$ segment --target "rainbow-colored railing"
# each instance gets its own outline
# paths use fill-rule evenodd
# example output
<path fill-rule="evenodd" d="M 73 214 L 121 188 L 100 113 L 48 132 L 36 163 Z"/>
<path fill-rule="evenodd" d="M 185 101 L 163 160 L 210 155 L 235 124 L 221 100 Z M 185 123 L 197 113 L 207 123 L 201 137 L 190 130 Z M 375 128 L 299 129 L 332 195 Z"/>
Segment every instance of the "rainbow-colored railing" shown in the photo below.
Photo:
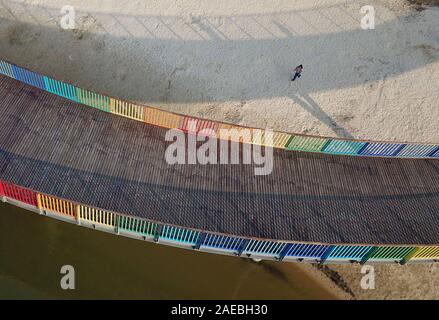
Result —
<path fill-rule="evenodd" d="M 165 111 L 150 107 L 133 103 L 83 89 L 70 84 L 41 75 L 0 59 L 0 73 L 25 83 L 76 102 L 81 103 L 100 110 L 157 126 L 168 128 L 177 128 L 187 132 L 196 133 L 204 129 L 210 129 L 218 136 L 221 129 L 248 129 L 257 129 L 192 117 Z M 260 144 L 282 149 L 309 152 L 314 152 L 339 155 L 393 157 L 408 158 L 439 158 L 439 144 L 431 144 L 396 142 L 377 142 L 313 136 L 292 133 L 274 132 L 272 139 L 266 139 L 253 133 L 260 131 L 253 131 L 251 143 Z M 230 136 L 229 140 L 243 142 L 242 138 L 239 134 Z"/>
<path fill-rule="evenodd" d="M 25 188 L 0 180 L 0 197 L 3 202 L 9 202 L 44 215 L 96 229 L 143 240 L 156 242 L 196 250 L 246 257 L 284 261 L 304 261 L 324 263 L 331 262 L 335 263 L 356 262 L 360 263 L 381 262 L 395 262 L 403 264 L 409 262 L 439 261 L 439 246 L 421 246 L 309 243 L 248 238 L 223 234 L 171 225 L 92 207 Z M 0 59 L 0 73 L 46 91 L 100 110 L 150 124 L 167 128 L 177 128 L 187 132 L 196 133 L 204 129 L 209 129 L 216 133 L 222 129 L 254 129 L 235 125 L 185 116 L 125 101 L 79 88 L 73 85 L 43 76 Z M 439 145 L 433 144 L 399 143 L 393 142 L 377 142 L 310 136 L 280 132 L 275 132 L 269 145 L 258 130 L 257 135 L 253 134 L 251 143 L 271 146 L 282 149 L 343 155 L 426 158 L 439 158 Z M 232 135 L 229 139 L 233 141 L 243 141 L 240 135 Z"/>
<path fill-rule="evenodd" d="M 281 261 L 303 261 L 321 263 L 341 263 L 356 262 L 361 264 L 375 262 L 399 263 L 404 264 L 408 262 L 426 262 L 439 261 L 439 246 L 416 246 L 329 244 L 282 241 L 241 237 L 176 226 L 95 208 L 82 204 L 44 194 L 0 180 L 0 197 L 3 202 L 9 202 L 44 215 L 99 230 L 143 240 L 181 247 L 189 249 L 259 259 L 265 259 Z"/>

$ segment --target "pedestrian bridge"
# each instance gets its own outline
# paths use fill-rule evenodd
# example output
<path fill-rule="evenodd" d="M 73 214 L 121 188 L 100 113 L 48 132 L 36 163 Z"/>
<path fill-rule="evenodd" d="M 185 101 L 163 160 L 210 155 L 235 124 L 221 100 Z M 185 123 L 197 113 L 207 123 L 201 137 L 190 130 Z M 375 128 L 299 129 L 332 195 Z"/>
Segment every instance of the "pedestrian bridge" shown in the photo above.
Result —
<path fill-rule="evenodd" d="M 275 132 L 272 144 L 274 148 L 273 172 L 269 175 L 254 175 L 255 164 L 189 165 L 170 165 L 165 160 L 165 151 L 170 142 L 165 141 L 165 133 L 171 128 L 179 128 L 191 135 L 204 128 L 215 130 L 237 126 L 170 113 L 99 94 L 38 74 L 4 61 L 0 61 L 0 194 L 2 199 L 41 214 L 101 230 L 145 240 L 197 250 L 263 259 L 302 260 L 313 262 L 407 262 L 434 261 L 439 258 L 439 145 L 349 140 Z M 188 127 L 189 121 L 196 121 L 196 126 Z M 251 142 L 265 144 L 260 139 Z"/>

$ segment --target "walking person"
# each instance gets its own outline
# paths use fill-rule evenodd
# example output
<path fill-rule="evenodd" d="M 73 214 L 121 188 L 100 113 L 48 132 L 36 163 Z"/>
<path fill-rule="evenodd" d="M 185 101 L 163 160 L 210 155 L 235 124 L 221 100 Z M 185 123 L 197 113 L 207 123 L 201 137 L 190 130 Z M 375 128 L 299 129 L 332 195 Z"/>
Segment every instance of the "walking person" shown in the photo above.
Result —
<path fill-rule="evenodd" d="M 302 64 L 298 66 L 294 69 L 294 71 L 295 73 L 291 80 L 291 81 L 295 81 L 296 78 L 300 78 L 301 74 L 303 70 L 303 66 Z"/>

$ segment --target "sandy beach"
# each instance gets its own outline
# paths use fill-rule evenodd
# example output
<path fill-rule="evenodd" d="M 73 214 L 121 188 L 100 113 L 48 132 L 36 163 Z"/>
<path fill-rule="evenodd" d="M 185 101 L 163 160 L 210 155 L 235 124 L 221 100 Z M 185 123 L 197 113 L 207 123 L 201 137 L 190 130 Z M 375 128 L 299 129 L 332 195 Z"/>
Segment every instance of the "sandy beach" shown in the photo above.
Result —
<path fill-rule="evenodd" d="M 61 1 L 42 0 L 38 1 L 2 1 L 0 8 L 0 52 L 3 57 L 42 73 L 74 82 L 83 87 L 183 113 L 252 126 L 310 134 L 368 139 L 437 142 L 439 138 L 436 122 L 439 112 L 435 107 L 438 103 L 439 63 L 439 40 L 435 31 L 439 29 L 439 9 L 434 7 L 417 10 L 404 0 L 344 1 L 336 0 L 314 1 L 243 1 L 238 4 L 230 0 L 214 6 L 206 2 L 167 0 L 150 2 L 134 1 L 127 7 L 117 1 L 70 1 L 76 9 L 76 30 L 62 30 L 59 26 Z M 360 26 L 360 7 L 365 4 L 374 6 L 376 13 L 375 30 L 363 30 Z M 289 81 L 293 68 L 299 64 L 305 65 L 302 78 L 293 84 Z"/>
<path fill-rule="evenodd" d="M 439 7 L 423 5 L 428 2 L 438 5 L 437 1 L 375 0 L 362 1 L 332 0 L 259 1 L 255 0 L 210 2 L 190 0 L 131 1 L 129 7 L 117 0 L 97 1 L 69 0 L 76 13 L 76 29 L 64 31 L 60 26 L 62 0 L 4 1 L 0 4 L 0 57 L 44 74 L 99 92 L 185 114 L 250 126 L 317 135 L 364 139 L 439 143 L 439 110 Z M 322 267 L 300 264 L 300 268 L 332 290 L 343 299 L 439 299 L 437 265 L 379 265 L 375 267 L 376 290 L 364 290 L 359 287 L 361 275 L 359 265 L 330 265 Z M 362 5 L 373 5 L 376 13 L 375 30 L 363 30 L 360 25 Z M 303 76 L 293 84 L 289 81 L 294 67 L 299 64 L 304 64 Z"/>

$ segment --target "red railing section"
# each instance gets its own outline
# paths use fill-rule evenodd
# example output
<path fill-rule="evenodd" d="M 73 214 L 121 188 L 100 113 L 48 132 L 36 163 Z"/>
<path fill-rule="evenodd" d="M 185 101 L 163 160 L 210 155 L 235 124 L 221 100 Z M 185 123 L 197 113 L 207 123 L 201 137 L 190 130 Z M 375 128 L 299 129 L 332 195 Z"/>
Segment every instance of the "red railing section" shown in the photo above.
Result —
<path fill-rule="evenodd" d="M 13 184 L 1 181 L 0 182 L 0 192 L 1 196 L 5 196 L 25 203 L 30 205 L 37 206 L 37 194 L 34 192 L 25 188 L 17 186 Z"/>

